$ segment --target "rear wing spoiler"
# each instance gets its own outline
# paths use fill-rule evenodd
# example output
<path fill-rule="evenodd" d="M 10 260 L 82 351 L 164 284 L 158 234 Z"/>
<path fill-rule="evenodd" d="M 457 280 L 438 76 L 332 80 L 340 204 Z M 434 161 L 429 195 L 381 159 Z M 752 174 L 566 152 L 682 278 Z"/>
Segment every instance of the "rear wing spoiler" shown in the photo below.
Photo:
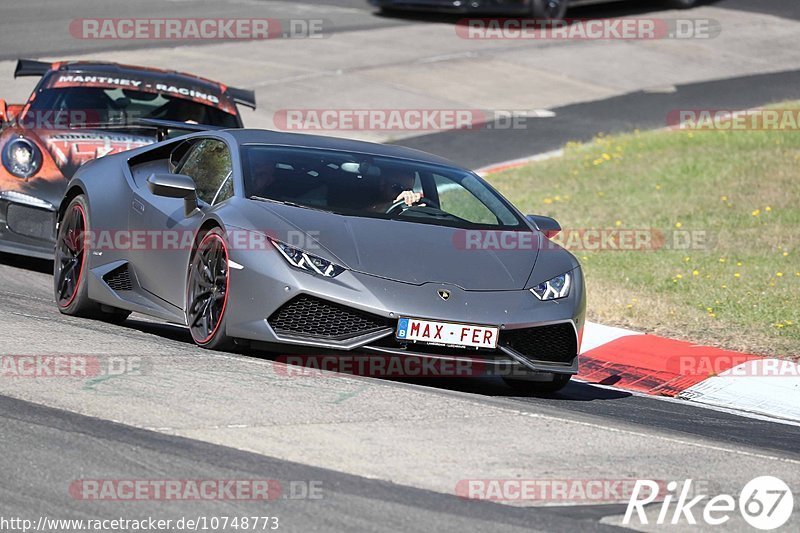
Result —
<path fill-rule="evenodd" d="M 53 63 L 27 59 L 19 59 L 14 72 L 14 78 L 28 76 L 42 76 L 48 72 L 53 68 Z M 256 110 L 256 100 L 254 91 L 232 87 L 227 87 L 227 93 L 234 102 L 251 108 Z"/>
<path fill-rule="evenodd" d="M 19 59 L 14 72 L 14 78 L 26 76 L 42 76 L 52 69 L 52 63 L 26 59 Z"/>
<path fill-rule="evenodd" d="M 229 96 L 235 103 L 240 104 L 253 109 L 256 109 L 256 100 L 254 91 L 232 87 L 227 87 L 227 93 Z"/>

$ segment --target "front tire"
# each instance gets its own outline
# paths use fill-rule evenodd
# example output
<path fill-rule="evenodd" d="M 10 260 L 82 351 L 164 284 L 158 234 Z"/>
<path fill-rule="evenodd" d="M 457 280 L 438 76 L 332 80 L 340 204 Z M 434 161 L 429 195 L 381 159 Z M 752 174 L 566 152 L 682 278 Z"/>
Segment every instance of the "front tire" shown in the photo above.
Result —
<path fill-rule="evenodd" d="M 218 228 L 214 228 L 202 236 L 190 264 L 187 282 L 187 299 L 186 312 L 187 322 L 194 342 L 200 347 L 217 350 L 228 350 L 234 347 L 233 339 L 226 335 L 226 315 L 229 287 L 228 248 L 222 231 Z"/>
<path fill-rule="evenodd" d="M 568 0 L 531 0 L 530 12 L 530 16 L 535 19 L 543 20 L 558 19 L 563 19 L 566 14 L 568 6 Z"/>
<path fill-rule="evenodd" d="M 568 385 L 572 376 L 568 374 L 554 374 L 553 381 L 549 382 L 538 382 L 507 378 L 502 378 L 508 386 L 516 391 L 528 393 L 554 393 L 560 391 Z"/>

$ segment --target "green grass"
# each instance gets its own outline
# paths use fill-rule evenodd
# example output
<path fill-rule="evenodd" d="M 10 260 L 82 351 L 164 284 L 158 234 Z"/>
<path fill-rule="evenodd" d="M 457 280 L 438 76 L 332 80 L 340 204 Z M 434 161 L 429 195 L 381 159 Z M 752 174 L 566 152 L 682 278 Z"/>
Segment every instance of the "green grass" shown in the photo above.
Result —
<path fill-rule="evenodd" d="M 493 175 L 488 179 L 525 212 L 554 216 L 565 229 L 608 228 L 652 229 L 663 233 L 670 242 L 674 232 L 705 232 L 710 242 L 695 250 L 662 249 L 647 251 L 574 251 L 584 267 L 587 283 L 590 319 L 730 349 L 795 358 L 800 357 L 800 131 L 661 131 L 597 137 L 592 143 L 566 145 L 564 156 Z M 800 109 L 800 102 L 775 107 Z"/>

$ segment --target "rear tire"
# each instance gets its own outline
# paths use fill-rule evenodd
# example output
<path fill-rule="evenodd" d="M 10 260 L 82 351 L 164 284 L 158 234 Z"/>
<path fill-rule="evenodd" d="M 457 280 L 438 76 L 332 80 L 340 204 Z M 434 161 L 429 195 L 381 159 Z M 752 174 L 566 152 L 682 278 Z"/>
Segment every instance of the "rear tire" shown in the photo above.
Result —
<path fill-rule="evenodd" d="M 55 249 L 54 268 L 54 297 L 60 312 L 66 315 L 98 319 L 115 324 L 121 324 L 130 315 L 129 311 L 99 305 L 88 298 L 88 259 L 90 252 L 86 245 L 85 236 L 90 232 L 88 203 L 83 195 L 78 195 L 70 202 L 60 223 Z"/>
<path fill-rule="evenodd" d="M 88 205 L 83 195 L 79 195 L 70 202 L 60 223 L 55 250 L 54 265 L 54 297 L 60 312 L 67 315 L 87 317 L 99 310 L 98 306 L 88 299 L 88 283 L 86 277 L 86 268 L 88 264 L 88 253 L 85 237 L 88 231 Z"/>
<path fill-rule="evenodd" d="M 559 19 L 563 19 L 566 14 L 568 6 L 568 0 L 531 0 L 530 12 L 530 16 L 535 19 L 542 20 Z"/>
<path fill-rule="evenodd" d="M 235 346 L 234 340 L 226 335 L 226 317 L 229 283 L 228 250 L 222 230 L 214 228 L 201 236 L 191 260 L 187 280 L 186 320 L 195 343 L 204 348 L 216 350 L 232 350 Z"/>
<path fill-rule="evenodd" d="M 554 379 L 550 382 L 544 382 L 530 381 L 507 378 L 502 378 L 508 386 L 516 391 L 530 393 L 554 393 L 560 391 L 568 385 L 572 376 L 568 374 L 554 374 Z"/>

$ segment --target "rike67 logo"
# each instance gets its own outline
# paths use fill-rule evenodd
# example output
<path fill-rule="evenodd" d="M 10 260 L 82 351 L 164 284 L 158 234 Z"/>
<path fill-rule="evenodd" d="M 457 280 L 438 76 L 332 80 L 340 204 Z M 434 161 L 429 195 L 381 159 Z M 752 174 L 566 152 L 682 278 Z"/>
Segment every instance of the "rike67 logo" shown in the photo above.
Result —
<path fill-rule="evenodd" d="M 667 484 L 665 494 L 659 490 L 659 483 L 651 480 L 637 480 L 627 507 L 622 524 L 629 525 L 635 515 L 639 524 L 645 525 L 651 523 L 644 506 L 659 501 L 657 518 L 653 522 L 658 525 L 695 525 L 702 523 L 713 526 L 724 526 L 738 511 L 749 525 L 759 530 L 774 530 L 784 525 L 791 517 L 794 505 L 792 492 L 786 483 L 780 479 L 772 476 L 762 476 L 749 481 L 742 490 L 737 500 L 734 496 L 726 494 L 712 496 L 705 494 L 696 494 L 693 488 L 691 479 L 686 479 L 681 486 L 677 481 L 672 481 Z"/>

